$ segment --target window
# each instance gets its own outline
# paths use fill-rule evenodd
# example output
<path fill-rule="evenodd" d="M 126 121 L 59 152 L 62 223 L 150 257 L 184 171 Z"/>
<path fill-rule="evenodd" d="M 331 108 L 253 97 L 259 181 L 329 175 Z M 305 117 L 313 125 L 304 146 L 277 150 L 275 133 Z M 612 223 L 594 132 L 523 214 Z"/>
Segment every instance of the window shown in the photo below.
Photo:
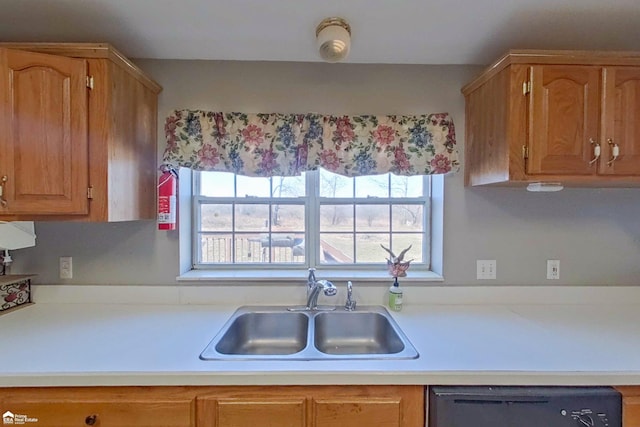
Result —
<path fill-rule="evenodd" d="M 431 266 L 431 184 L 436 178 L 421 176 L 397 176 L 390 174 L 349 178 L 321 169 L 293 177 L 248 177 L 226 172 L 194 172 L 193 193 L 194 226 L 193 231 L 193 267 L 200 270 L 244 269 L 248 270 L 285 269 L 298 270 L 308 267 L 353 270 L 384 266 L 389 255 L 381 246 L 388 248 L 396 254 L 411 245 L 405 259 L 413 259 L 412 270 L 429 270 Z"/>

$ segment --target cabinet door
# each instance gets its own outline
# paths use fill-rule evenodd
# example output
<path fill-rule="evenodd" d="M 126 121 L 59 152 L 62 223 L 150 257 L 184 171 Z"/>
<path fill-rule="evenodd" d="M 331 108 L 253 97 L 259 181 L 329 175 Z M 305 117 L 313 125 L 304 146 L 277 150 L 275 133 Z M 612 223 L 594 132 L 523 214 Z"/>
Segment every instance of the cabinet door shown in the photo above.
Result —
<path fill-rule="evenodd" d="M 88 90 L 86 86 L 87 68 L 86 61 L 58 56 L 33 53 L 16 50 L 0 49 L 0 167 L 0 177 L 6 177 L 3 187 L 3 198 L 6 202 L 0 210 L 0 214 L 88 214 L 87 190 L 88 186 Z"/>
<path fill-rule="evenodd" d="M 605 95 L 603 99 L 603 132 L 602 136 L 603 154 L 601 162 L 600 173 L 610 175 L 640 175 L 640 68 L 626 67 L 611 67 L 605 69 L 604 81 Z M 613 156 L 613 144 L 618 145 L 619 155 L 614 161 Z"/>
<path fill-rule="evenodd" d="M 42 401 L 23 402 L 5 402 L 2 408 L 4 417 L 9 417 L 3 423 L 17 425 L 31 425 L 41 427 L 80 427 L 92 425 L 98 427 L 122 427 L 126 426 L 169 427 L 195 427 L 194 418 L 192 411 L 192 401 L 146 401 L 148 402 L 122 400 L 118 401 L 64 400 L 51 399 L 46 401 L 43 397 Z"/>
<path fill-rule="evenodd" d="M 531 81 L 529 125 L 529 156 L 527 164 L 527 173 L 531 175 L 540 174 L 567 175 L 590 175 L 596 172 L 596 163 L 590 164 L 593 154 L 593 145 L 599 140 L 600 112 L 600 67 L 547 65 L 531 67 Z"/>
<path fill-rule="evenodd" d="M 305 398 L 269 397 L 271 398 L 247 397 L 224 398 L 209 397 L 205 398 L 198 398 L 198 427 L 304 427 L 306 423 Z"/>

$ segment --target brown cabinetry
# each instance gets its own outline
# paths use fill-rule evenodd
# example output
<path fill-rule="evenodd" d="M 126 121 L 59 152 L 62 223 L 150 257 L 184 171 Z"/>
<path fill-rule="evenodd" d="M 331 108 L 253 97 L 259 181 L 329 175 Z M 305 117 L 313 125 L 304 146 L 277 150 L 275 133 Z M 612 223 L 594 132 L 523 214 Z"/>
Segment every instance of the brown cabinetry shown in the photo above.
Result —
<path fill-rule="evenodd" d="M 392 386 L 316 386 L 178 387 L 114 387 L 6 388 L 0 389 L 0 406 L 3 412 L 9 411 L 13 417 L 26 417 L 38 421 L 32 425 L 63 427 L 92 425 L 106 427 L 151 426 L 176 427 L 369 427 L 424 427 L 424 386 Z"/>
<path fill-rule="evenodd" d="M 209 395 L 198 395 L 198 427 L 330 427 L 339 426 L 362 427 L 424 427 L 424 387 L 420 386 L 293 386 L 291 387 L 252 387 L 220 388 Z"/>
<path fill-rule="evenodd" d="M 403 417 L 403 403 L 401 397 L 391 395 L 385 397 L 381 396 L 375 397 L 347 397 L 341 399 L 337 397 L 313 400 L 313 422 L 310 426 L 321 427 L 344 426 L 373 427 L 398 427 L 406 425 L 419 425 L 414 417 L 414 424 L 407 424 Z"/>
<path fill-rule="evenodd" d="M 623 427 L 640 427 L 640 386 L 630 386 L 626 387 L 616 387 L 623 394 Z"/>
<path fill-rule="evenodd" d="M 565 51 L 512 51 L 496 63 L 475 80 L 463 88 L 466 101 L 465 181 L 467 185 L 504 184 L 558 181 L 565 185 L 604 186 L 640 186 L 640 53 L 575 52 Z"/>
<path fill-rule="evenodd" d="M 0 407 L 4 416 L 12 418 L 14 422 L 4 422 L 10 425 L 30 425 L 42 427 L 80 427 L 84 426 L 111 427 L 145 426 L 150 427 L 195 427 L 195 397 L 191 391 L 182 388 L 114 387 L 103 388 L 57 388 L 45 389 L 33 388 L 1 389 L 0 394 Z"/>
<path fill-rule="evenodd" d="M 0 220 L 49 220 L 117 221 L 155 218 L 157 96 L 161 88 L 112 47 L 105 44 L 0 43 L 0 181 L 2 188 Z"/>
<path fill-rule="evenodd" d="M 87 133 L 88 95 L 86 80 L 88 74 L 86 61 L 9 49 L 0 49 L 3 94 L 0 130 L 2 134 L 0 165 L 0 174 L 3 178 L 3 200 L 2 213 L 28 214 L 35 213 L 88 214 L 87 190 L 88 186 L 88 137 Z"/>
<path fill-rule="evenodd" d="M 277 393 L 270 392 L 238 393 L 234 396 L 216 393 L 212 396 L 198 397 L 198 425 L 211 427 L 306 427 L 306 398 L 302 395 L 290 395 L 279 389 Z"/>

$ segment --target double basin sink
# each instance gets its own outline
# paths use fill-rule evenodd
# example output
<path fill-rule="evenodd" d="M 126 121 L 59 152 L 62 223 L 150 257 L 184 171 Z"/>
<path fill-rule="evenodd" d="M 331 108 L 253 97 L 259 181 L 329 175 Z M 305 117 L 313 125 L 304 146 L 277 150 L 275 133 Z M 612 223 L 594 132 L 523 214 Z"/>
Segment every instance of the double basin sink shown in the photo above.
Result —
<path fill-rule="evenodd" d="M 346 311 L 339 306 L 333 311 L 290 311 L 285 307 L 263 306 L 244 306 L 237 310 L 201 354 L 200 358 L 204 360 L 346 360 L 369 359 L 415 359 L 419 354 L 384 307 L 376 306 L 359 307 L 354 311 Z"/>

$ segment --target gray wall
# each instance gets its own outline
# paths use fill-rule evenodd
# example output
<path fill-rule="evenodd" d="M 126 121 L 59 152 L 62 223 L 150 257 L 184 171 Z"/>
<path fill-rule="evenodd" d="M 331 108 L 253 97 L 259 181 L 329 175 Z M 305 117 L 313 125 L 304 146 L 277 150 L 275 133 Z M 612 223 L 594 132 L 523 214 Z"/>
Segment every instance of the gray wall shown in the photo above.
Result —
<path fill-rule="evenodd" d="M 601 284 L 635 285 L 640 283 L 640 190 L 610 189 L 567 189 L 559 193 L 535 194 L 516 188 L 463 188 L 463 173 L 445 178 L 445 235 L 444 272 L 446 285 L 518 285 Z M 137 64 L 164 86 L 159 105 L 159 154 L 164 145 L 163 120 L 171 110 L 182 108 L 256 112 L 307 112 L 361 114 L 413 114 L 446 111 L 454 118 L 461 152 L 464 144 L 464 100 L 459 89 L 481 70 L 477 67 L 448 66 L 316 64 L 293 63 L 138 60 Z M 58 256 L 74 256 L 74 279 L 64 283 L 91 284 L 174 284 L 179 268 L 177 232 L 159 232 L 152 221 L 105 224 L 57 223 L 36 223 L 37 247 L 16 251 L 13 272 L 38 273 L 37 283 L 58 283 Z M 475 280 L 476 259 L 497 259 L 497 278 L 494 282 Z M 561 259 L 561 280 L 546 281 L 546 259 Z"/>

